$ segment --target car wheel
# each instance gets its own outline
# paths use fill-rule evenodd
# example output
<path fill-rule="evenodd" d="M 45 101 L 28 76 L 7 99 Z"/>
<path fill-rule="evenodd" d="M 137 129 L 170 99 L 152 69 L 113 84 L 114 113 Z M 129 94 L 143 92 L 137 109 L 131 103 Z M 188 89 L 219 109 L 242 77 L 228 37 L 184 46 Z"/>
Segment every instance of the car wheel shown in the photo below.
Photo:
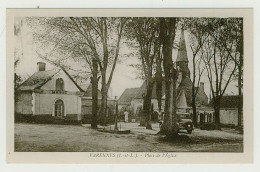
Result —
<path fill-rule="evenodd" d="M 191 134 L 192 132 L 192 130 L 187 130 L 188 134 Z"/>
<path fill-rule="evenodd" d="M 186 129 L 189 135 L 190 133 L 191 135 L 193 128 L 193 127 L 192 123 L 187 123 L 185 129 L 186 127 Z"/>

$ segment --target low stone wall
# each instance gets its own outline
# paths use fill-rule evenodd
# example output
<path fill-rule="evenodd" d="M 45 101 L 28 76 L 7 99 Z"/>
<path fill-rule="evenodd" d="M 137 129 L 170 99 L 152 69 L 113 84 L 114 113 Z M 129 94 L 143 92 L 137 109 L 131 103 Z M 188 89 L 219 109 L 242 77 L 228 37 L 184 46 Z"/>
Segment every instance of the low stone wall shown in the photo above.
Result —
<path fill-rule="evenodd" d="M 33 118 L 32 114 L 23 114 L 15 113 L 14 116 L 14 121 L 16 122 L 20 122 L 33 123 L 34 122 L 34 118 Z"/>
<path fill-rule="evenodd" d="M 37 115 L 33 116 L 32 114 L 15 114 L 15 122 L 22 122 L 31 123 L 48 124 L 70 124 L 75 125 L 81 124 L 81 120 L 78 120 L 78 115 L 76 114 L 67 114 L 67 116 L 62 118 L 58 117 L 55 117 L 51 115 Z"/>
<path fill-rule="evenodd" d="M 68 120 L 78 120 L 76 121 L 82 120 L 78 117 L 80 116 L 76 114 L 66 114 L 66 116 L 64 118 Z"/>

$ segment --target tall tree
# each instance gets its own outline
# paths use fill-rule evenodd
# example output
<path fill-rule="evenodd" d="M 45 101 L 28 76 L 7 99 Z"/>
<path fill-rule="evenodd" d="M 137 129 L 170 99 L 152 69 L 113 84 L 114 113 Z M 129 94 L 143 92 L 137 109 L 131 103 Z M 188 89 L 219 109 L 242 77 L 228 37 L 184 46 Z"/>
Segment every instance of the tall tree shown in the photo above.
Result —
<path fill-rule="evenodd" d="M 35 35 L 35 36 L 44 48 L 45 51 L 51 49 L 52 54 L 48 54 L 48 58 L 54 57 L 56 61 L 60 63 L 62 61 L 65 63 L 72 58 L 76 61 L 78 65 L 87 66 L 92 75 L 91 80 L 93 89 L 92 90 L 93 101 L 92 104 L 92 127 L 96 129 L 97 115 L 97 105 L 98 71 L 98 66 L 102 77 L 102 86 L 101 90 L 102 94 L 101 111 L 101 118 L 102 124 L 105 124 L 107 93 L 112 80 L 113 74 L 119 54 L 120 43 L 124 25 L 127 19 L 123 18 L 102 18 L 80 17 L 72 17 L 66 18 L 61 17 L 57 18 L 37 18 L 35 25 L 37 23 L 42 26 Z M 111 67 L 108 82 L 106 77 L 109 67 Z M 117 36 L 117 40 L 112 39 Z"/>
<path fill-rule="evenodd" d="M 152 129 L 151 122 L 152 104 L 151 106 L 152 93 L 155 81 L 155 71 L 156 65 L 161 65 L 159 51 L 160 53 L 160 48 L 158 36 L 159 36 L 158 23 L 158 18 L 132 18 L 127 27 L 129 32 L 128 37 L 132 40 L 136 41 L 138 45 L 137 48 L 139 53 L 139 59 L 142 65 L 141 68 L 144 75 L 145 82 L 146 86 L 146 90 L 144 94 L 143 113 L 145 120 L 141 119 L 140 125 L 145 125 L 147 129 Z"/>
<path fill-rule="evenodd" d="M 126 24 L 127 20 L 126 18 L 98 18 L 94 19 L 88 20 L 89 25 L 93 28 L 88 28 L 93 30 L 97 36 L 98 35 L 99 39 L 96 43 L 96 46 L 101 46 L 100 50 L 102 51 L 102 55 L 97 53 L 97 49 L 94 44 L 94 54 L 96 54 L 98 61 L 97 61 L 99 65 L 102 78 L 102 82 L 101 80 L 102 86 L 101 91 L 102 95 L 101 110 L 101 116 L 103 123 L 103 125 L 106 125 L 107 103 L 107 98 L 108 90 L 110 86 L 112 81 L 113 75 L 117 62 L 119 54 L 121 38 L 122 38 L 124 25 Z M 107 81 L 107 73 L 109 68 L 109 64 L 111 67 L 109 76 Z M 80 21 L 76 21 L 75 17 L 73 20 L 75 24 L 76 23 L 81 23 Z M 116 35 L 117 39 L 115 41 L 114 38 Z M 88 36 L 91 37 L 91 35 Z"/>
<path fill-rule="evenodd" d="M 101 90 L 102 98 L 101 102 L 100 119 L 101 122 L 104 126 L 106 124 L 107 104 L 107 98 L 108 90 L 112 81 L 113 74 L 116 66 L 117 60 L 119 55 L 120 43 L 124 26 L 127 20 L 128 19 L 122 18 L 85 18 L 71 17 L 66 20 L 67 24 L 71 26 L 73 31 L 83 39 L 83 44 L 87 49 L 86 53 L 92 57 L 92 60 L 87 60 L 88 64 L 92 64 L 94 68 L 93 72 L 97 72 L 97 68 L 99 67 L 101 76 L 102 76 L 101 83 L 102 85 Z M 97 88 L 97 75 L 98 74 L 94 73 L 92 79 L 92 86 L 94 91 L 93 95 L 96 95 L 97 92 L 95 88 Z M 118 37 L 115 41 L 114 37 Z M 97 100 L 96 96 L 93 100 Z M 110 76 L 107 79 L 107 74 Z"/>
<path fill-rule="evenodd" d="M 229 31 L 222 38 L 221 44 L 220 46 L 226 50 L 230 57 L 236 65 L 237 69 L 234 75 L 236 80 L 237 80 L 238 93 L 239 97 L 238 112 L 238 126 L 242 126 L 243 102 L 243 72 L 244 56 L 243 58 L 244 50 L 243 45 L 244 41 L 243 34 L 243 19 L 241 18 L 229 18 L 226 20 L 225 27 L 226 25 L 225 30 Z M 234 48 L 230 48 L 230 44 L 234 43 Z M 236 53 L 233 52 L 235 51 Z"/>
<path fill-rule="evenodd" d="M 203 59 L 207 73 L 208 79 L 210 84 L 210 88 L 213 96 L 213 101 L 215 113 L 215 121 L 218 126 L 220 123 L 220 103 L 223 96 L 225 92 L 227 87 L 231 81 L 232 77 L 233 77 L 237 67 L 237 65 L 230 56 L 234 57 L 235 61 L 237 60 L 238 54 L 236 50 L 237 46 L 236 41 L 233 40 L 231 41 L 228 36 L 231 34 L 227 26 L 228 19 L 213 19 L 209 18 L 211 19 L 207 19 L 207 27 L 209 35 L 210 35 L 206 41 L 202 48 L 203 54 Z M 227 46 L 223 48 L 223 40 Z"/>
<path fill-rule="evenodd" d="M 165 109 L 164 122 L 161 129 L 162 133 L 166 134 L 166 136 L 170 137 L 174 135 L 177 135 L 178 129 L 177 122 L 176 109 L 176 97 L 177 93 L 176 87 L 177 75 L 177 71 L 173 64 L 172 57 L 173 43 L 174 43 L 177 19 L 175 18 L 160 18 L 160 42 L 162 45 L 163 62 L 163 66 L 165 77 Z"/>
<path fill-rule="evenodd" d="M 185 20 L 185 23 L 190 36 L 190 46 L 192 53 L 192 80 L 192 99 L 191 103 L 193 112 L 193 123 L 195 127 L 198 127 L 197 120 L 197 111 L 196 104 L 197 106 L 196 100 L 197 94 L 199 90 L 199 84 L 203 73 L 205 68 L 202 65 L 202 57 L 203 52 L 200 51 L 202 47 L 209 35 L 205 30 L 205 20 L 201 18 L 190 18 Z"/>
<path fill-rule="evenodd" d="M 127 20 L 126 18 L 76 18 L 70 17 L 72 23 L 76 26 L 76 30 L 83 35 L 87 41 L 92 54 L 93 54 L 100 69 L 101 77 L 102 75 L 101 84 L 102 84 L 101 91 L 102 96 L 101 105 L 101 110 L 100 119 L 103 125 L 106 125 L 107 103 L 107 98 L 108 90 L 112 81 L 113 75 L 117 62 L 119 54 L 121 40 L 124 26 Z M 111 70 L 107 81 L 107 75 L 109 66 L 111 66 Z M 114 38 L 116 35 L 117 39 L 115 41 Z"/>
<path fill-rule="evenodd" d="M 239 56 L 238 61 L 235 61 L 236 64 L 237 62 L 238 70 L 237 74 L 238 88 L 239 99 L 238 112 L 238 126 L 242 126 L 243 112 L 243 76 L 244 52 L 244 48 L 243 43 L 244 45 L 243 28 L 243 19 L 239 18 L 241 19 L 237 19 L 236 22 L 237 34 L 234 34 L 238 37 L 237 44 L 237 50 L 239 54 Z"/>

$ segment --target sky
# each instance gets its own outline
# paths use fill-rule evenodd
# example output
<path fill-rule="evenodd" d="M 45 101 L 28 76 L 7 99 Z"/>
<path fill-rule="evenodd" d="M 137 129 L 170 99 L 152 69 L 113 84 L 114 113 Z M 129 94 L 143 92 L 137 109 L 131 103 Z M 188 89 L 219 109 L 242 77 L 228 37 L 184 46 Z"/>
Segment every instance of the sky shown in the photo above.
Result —
<path fill-rule="evenodd" d="M 18 47 L 22 54 L 22 57 L 20 61 L 15 70 L 16 73 L 21 76 L 25 79 L 27 78 L 37 71 L 37 62 L 44 61 L 38 57 L 33 44 L 32 33 L 31 29 L 25 24 L 23 24 L 20 35 L 15 38 L 16 42 L 15 47 Z M 114 72 L 113 78 L 109 92 L 110 97 L 113 98 L 117 95 L 118 99 L 126 88 L 133 88 L 142 86 L 143 81 L 137 77 L 137 72 L 135 68 L 130 66 L 130 64 L 137 63 L 138 61 L 137 57 L 133 57 L 123 58 L 119 57 L 119 61 Z M 192 52 L 190 48 L 188 35 L 185 31 L 185 38 L 187 51 L 189 62 L 189 68 L 192 72 Z M 237 90 L 235 82 L 229 84 L 225 93 L 230 95 L 237 94 Z M 209 98 L 210 91 L 209 83 L 205 72 L 200 81 L 205 83 L 205 91 Z M 46 62 L 46 70 L 49 70 L 55 68 L 54 66 Z M 175 61 L 177 57 L 177 50 L 173 49 L 173 61 Z M 179 41 L 180 31 L 177 31 L 176 40 Z M 129 50 L 125 47 L 120 49 L 121 53 Z"/>

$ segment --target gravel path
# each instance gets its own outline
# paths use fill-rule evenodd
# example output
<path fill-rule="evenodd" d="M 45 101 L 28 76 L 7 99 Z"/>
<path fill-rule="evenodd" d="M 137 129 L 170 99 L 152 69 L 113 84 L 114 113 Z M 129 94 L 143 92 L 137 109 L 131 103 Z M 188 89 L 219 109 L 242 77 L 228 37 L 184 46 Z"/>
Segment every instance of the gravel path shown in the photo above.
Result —
<path fill-rule="evenodd" d="M 157 134 L 159 130 L 158 124 L 153 124 L 153 130 L 147 130 L 143 127 L 139 127 L 137 123 L 122 123 L 121 128 L 132 130 L 130 134 L 116 134 L 98 131 L 90 128 L 90 125 L 77 126 L 69 125 L 34 124 L 17 123 L 15 126 L 15 151 L 20 152 L 199 152 L 243 152 L 243 135 L 225 131 L 215 131 L 195 130 L 191 135 L 187 135 L 193 141 L 191 142 L 182 141 L 178 142 L 166 141 L 163 136 Z M 112 126 L 108 126 L 109 128 L 113 128 Z"/>

